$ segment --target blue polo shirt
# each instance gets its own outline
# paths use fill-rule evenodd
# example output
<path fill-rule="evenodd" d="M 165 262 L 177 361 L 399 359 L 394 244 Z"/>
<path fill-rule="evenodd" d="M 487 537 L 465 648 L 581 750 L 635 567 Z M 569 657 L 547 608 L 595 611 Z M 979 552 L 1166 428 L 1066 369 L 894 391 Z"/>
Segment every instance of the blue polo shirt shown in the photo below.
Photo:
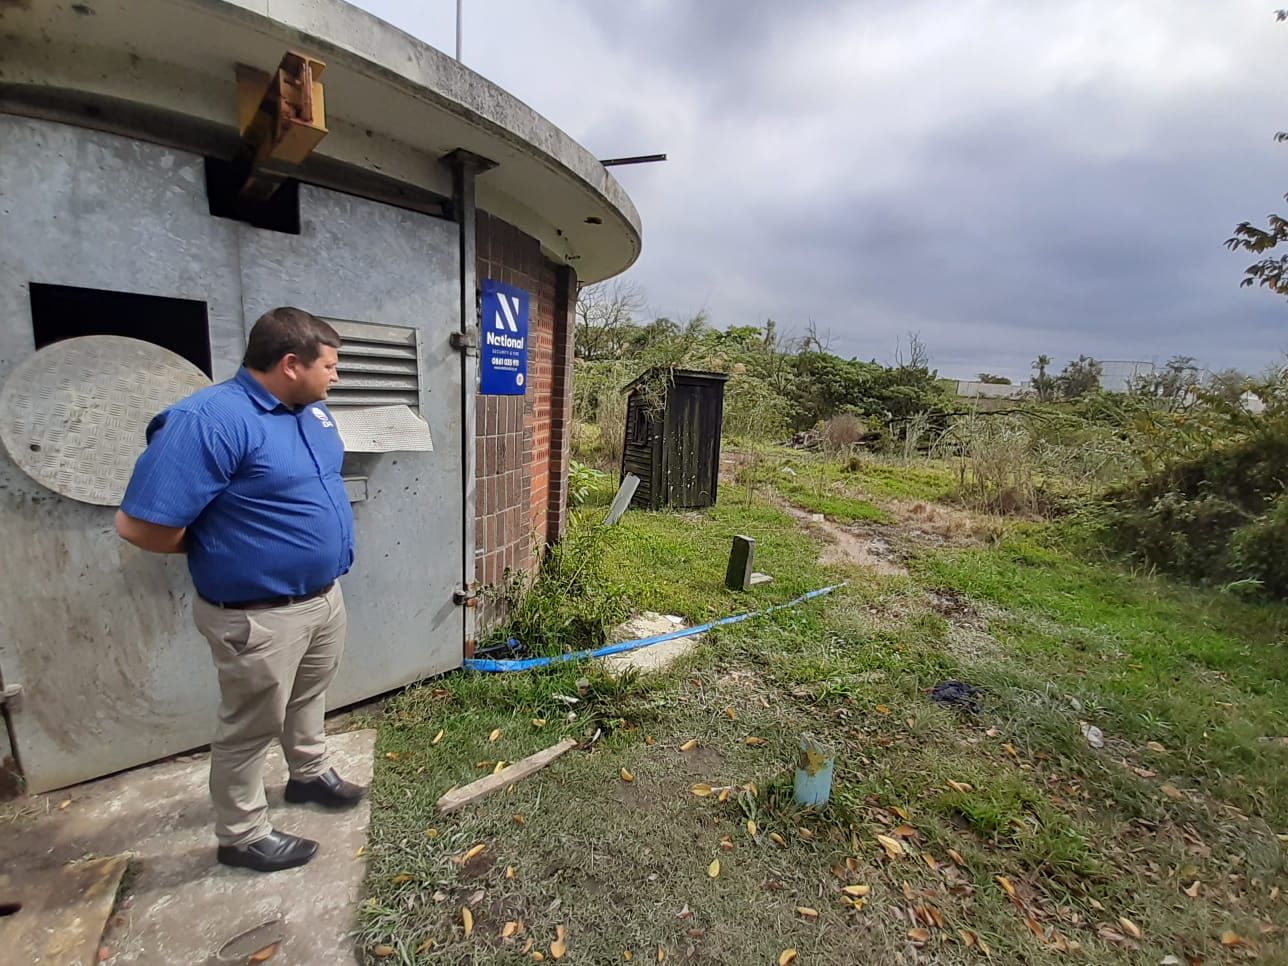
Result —
<path fill-rule="evenodd" d="M 344 448 L 330 413 L 320 401 L 294 411 L 282 403 L 242 368 L 233 379 L 199 391 L 154 417 L 147 430 L 148 446 L 138 459 L 121 508 L 127 515 L 159 525 L 187 528 L 187 558 L 197 593 L 216 602 L 246 601 L 285 595 L 298 596 L 318 590 L 349 570 L 354 558 L 353 517 L 340 474 Z"/>

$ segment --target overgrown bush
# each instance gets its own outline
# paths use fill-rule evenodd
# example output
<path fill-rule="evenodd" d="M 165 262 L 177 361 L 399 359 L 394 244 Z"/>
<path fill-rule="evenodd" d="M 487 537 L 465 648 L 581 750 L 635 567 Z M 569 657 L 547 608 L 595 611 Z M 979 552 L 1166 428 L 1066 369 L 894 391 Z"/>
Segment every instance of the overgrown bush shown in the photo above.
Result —
<path fill-rule="evenodd" d="M 507 574 L 505 585 L 491 590 L 490 595 L 507 616 L 505 622 L 492 630 L 483 641 L 485 646 L 502 643 L 513 637 L 525 648 L 525 656 L 546 656 L 599 647 L 606 643 L 609 630 L 628 615 L 623 589 L 605 581 L 601 575 L 602 564 L 612 530 L 599 527 L 571 527 L 563 541 L 550 547 L 537 577 L 532 581 L 522 572 Z"/>

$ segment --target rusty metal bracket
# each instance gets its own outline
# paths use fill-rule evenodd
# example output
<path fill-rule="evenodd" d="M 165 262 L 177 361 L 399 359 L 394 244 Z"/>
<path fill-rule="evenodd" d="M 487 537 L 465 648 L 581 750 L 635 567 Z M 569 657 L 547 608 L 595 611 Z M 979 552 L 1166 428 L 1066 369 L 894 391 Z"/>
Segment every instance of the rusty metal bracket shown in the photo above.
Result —
<path fill-rule="evenodd" d="M 479 599 L 479 593 L 477 584 L 472 583 L 461 587 L 457 587 L 453 592 L 453 603 L 459 606 L 462 605 L 468 607 L 476 607 Z"/>
<path fill-rule="evenodd" d="M 304 161 L 326 134 L 324 89 L 320 79 L 326 65 L 317 59 L 295 52 L 286 52 L 275 72 L 268 73 L 246 65 L 237 64 L 238 106 L 242 147 L 239 159 L 248 166 L 248 173 L 239 193 L 242 199 L 263 201 L 270 197 L 291 174 L 293 169 Z"/>

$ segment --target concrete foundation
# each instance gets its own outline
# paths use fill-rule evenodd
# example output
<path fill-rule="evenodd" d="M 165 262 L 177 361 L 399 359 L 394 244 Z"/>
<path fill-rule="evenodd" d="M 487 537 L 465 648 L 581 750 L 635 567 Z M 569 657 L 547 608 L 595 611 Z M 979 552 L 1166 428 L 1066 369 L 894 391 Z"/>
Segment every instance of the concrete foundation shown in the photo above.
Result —
<path fill-rule="evenodd" d="M 366 802 L 351 811 L 331 812 L 312 806 L 286 806 L 281 800 L 287 772 L 279 749 L 273 748 L 266 777 L 271 814 L 275 827 L 322 842 L 317 858 L 302 868 L 267 875 L 216 864 L 212 813 L 207 790 L 208 763 L 205 755 L 188 756 L 93 782 L 40 798 L 41 815 L 14 825 L 0 844 L 0 867 L 31 872 L 58 867 L 89 855 L 130 853 L 131 865 L 102 942 L 109 964 L 185 963 L 200 966 L 230 961 L 219 957 L 220 948 L 249 929 L 281 920 L 263 933 L 280 935 L 281 943 L 271 960 L 274 965 L 317 966 L 355 963 L 352 933 L 367 862 L 356 854 L 366 841 L 369 812 Z M 345 778 L 365 784 L 371 780 L 374 730 L 329 735 L 334 766 Z"/>

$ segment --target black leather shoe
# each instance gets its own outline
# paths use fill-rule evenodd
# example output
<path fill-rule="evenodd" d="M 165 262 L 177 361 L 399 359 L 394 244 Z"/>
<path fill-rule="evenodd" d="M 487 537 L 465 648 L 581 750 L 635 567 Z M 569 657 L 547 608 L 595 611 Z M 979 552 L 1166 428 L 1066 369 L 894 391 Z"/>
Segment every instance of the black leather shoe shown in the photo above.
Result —
<path fill-rule="evenodd" d="M 334 769 L 330 769 L 317 778 L 309 781 L 288 780 L 284 797 L 286 802 L 296 804 L 313 802 L 336 810 L 355 806 L 366 796 L 367 788 L 343 780 Z"/>
<path fill-rule="evenodd" d="M 260 872 L 270 872 L 302 866 L 313 858 L 318 848 L 318 842 L 275 830 L 266 837 L 241 847 L 220 846 L 217 851 L 217 861 L 225 865 L 248 868 Z"/>

